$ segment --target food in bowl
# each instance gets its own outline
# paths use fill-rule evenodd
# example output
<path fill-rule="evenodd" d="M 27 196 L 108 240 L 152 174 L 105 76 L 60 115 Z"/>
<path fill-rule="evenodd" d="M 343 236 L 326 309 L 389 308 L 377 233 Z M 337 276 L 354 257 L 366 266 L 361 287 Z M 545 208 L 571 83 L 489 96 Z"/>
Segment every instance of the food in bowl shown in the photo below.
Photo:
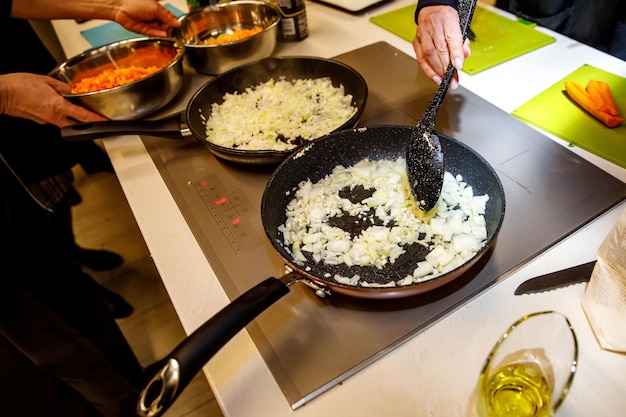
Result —
<path fill-rule="evenodd" d="M 263 28 L 258 26 L 251 29 L 237 29 L 229 33 L 221 33 L 216 35 L 212 35 L 199 41 L 198 44 L 201 45 L 211 45 L 222 44 L 242 40 L 246 38 L 250 37 L 258 33 L 262 32 Z"/>
<path fill-rule="evenodd" d="M 91 49 L 69 59 L 52 70 L 48 75 L 69 84 L 72 89 L 71 93 L 64 95 L 68 100 L 85 107 L 111 120 L 131 120 L 140 118 L 156 111 L 171 101 L 180 91 L 183 81 L 183 69 L 182 60 L 184 52 L 184 46 L 179 45 L 175 40 L 162 38 L 134 38 L 116 42 Z"/>
<path fill-rule="evenodd" d="M 89 77 L 85 77 L 76 82 L 70 82 L 70 85 L 72 94 L 88 93 L 118 87 L 141 79 L 161 69 L 157 66 L 143 67 L 132 66 L 125 68 L 106 69 L 94 76 Z"/>
<path fill-rule="evenodd" d="M 446 171 L 441 197 L 436 207 L 428 213 L 423 213 L 411 196 L 406 175 L 406 162 L 404 158 L 393 160 L 383 159 L 375 161 L 364 159 L 349 167 L 336 166 L 331 173 L 315 183 L 309 180 L 301 182 L 286 210 L 286 222 L 277 228 L 283 237 L 283 244 L 295 261 L 304 264 L 312 262 L 333 265 L 344 264 L 348 267 L 372 267 L 380 269 L 395 262 L 407 251 L 414 265 L 412 272 L 401 278 L 390 278 L 385 282 L 367 282 L 357 272 L 350 276 L 337 275 L 330 277 L 340 284 L 364 287 L 397 287 L 427 281 L 457 268 L 475 256 L 486 243 L 487 237 L 485 214 L 488 195 L 474 195 L 472 188 L 460 175 L 454 176 Z"/>
<path fill-rule="evenodd" d="M 238 66 L 271 56 L 275 49 L 277 41 L 278 26 L 281 19 L 281 13 L 279 7 L 269 2 L 254 0 L 237 0 L 228 2 L 210 5 L 194 11 L 180 17 L 181 26 L 172 30 L 172 36 L 185 46 L 186 50 L 184 60 L 198 72 L 211 75 L 218 75 Z M 229 38 L 233 35 L 240 38 L 221 42 L 214 42 L 209 39 Z"/>
<path fill-rule="evenodd" d="M 352 105 L 353 95 L 345 94 L 343 86 L 335 87 L 329 77 L 311 79 L 299 79 L 288 81 L 283 78 L 276 80 L 272 79 L 249 88 L 242 92 L 226 93 L 221 103 L 213 103 L 206 121 L 206 141 L 223 147 L 243 150 L 274 150 L 281 151 L 294 149 L 301 144 L 329 133 L 343 125 L 357 112 L 357 108 Z"/>
<path fill-rule="evenodd" d="M 181 51 L 178 49 L 166 49 L 145 47 L 136 49 L 130 55 L 113 60 L 102 65 L 94 67 L 78 73 L 69 82 L 73 94 L 87 93 L 99 91 L 122 86 L 141 79 L 156 72 L 171 63 Z"/>

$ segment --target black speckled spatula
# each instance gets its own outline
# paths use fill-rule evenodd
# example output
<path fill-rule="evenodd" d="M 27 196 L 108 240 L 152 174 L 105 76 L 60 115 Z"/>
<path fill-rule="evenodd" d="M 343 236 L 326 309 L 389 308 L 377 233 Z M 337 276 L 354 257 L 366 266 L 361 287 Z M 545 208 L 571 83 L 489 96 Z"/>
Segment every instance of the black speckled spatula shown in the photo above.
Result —
<path fill-rule="evenodd" d="M 419 207 L 424 211 L 430 211 L 436 204 L 439 199 L 443 183 L 444 173 L 443 155 L 435 127 L 435 120 L 444 97 L 448 89 L 455 70 L 454 66 L 450 63 L 441 83 L 428 107 L 416 126 L 409 140 L 406 153 L 407 171 L 411 193 L 418 203 Z M 476 0 L 460 0 L 459 5 L 459 12 L 461 31 L 465 40 L 476 5 Z"/>

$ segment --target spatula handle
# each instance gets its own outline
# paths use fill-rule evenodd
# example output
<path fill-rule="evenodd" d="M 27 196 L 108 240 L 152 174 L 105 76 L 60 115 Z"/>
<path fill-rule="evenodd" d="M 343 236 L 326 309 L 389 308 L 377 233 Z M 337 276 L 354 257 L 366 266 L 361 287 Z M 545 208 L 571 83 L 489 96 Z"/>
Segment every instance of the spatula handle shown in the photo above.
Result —
<path fill-rule="evenodd" d="M 452 80 L 453 77 L 456 70 L 452 63 L 450 62 L 442 80 L 432 100 L 419 123 L 425 126 L 425 125 L 429 124 L 431 128 L 430 130 L 434 130 L 434 123 L 435 121 L 433 115 L 436 115 Z M 460 28 L 464 39 L 466 38 L 476 5 L 477 0 L 459 0 L 458 10 L 460 23 Z"/>
<path fill-rule="evenodd" d="M 461 30 L 463 35 L 464 40 L 467 36 L 468 30 L 473 16 L 477 1 L 478 0 L 459 0 L 458 11 L 460 23 Z"/>

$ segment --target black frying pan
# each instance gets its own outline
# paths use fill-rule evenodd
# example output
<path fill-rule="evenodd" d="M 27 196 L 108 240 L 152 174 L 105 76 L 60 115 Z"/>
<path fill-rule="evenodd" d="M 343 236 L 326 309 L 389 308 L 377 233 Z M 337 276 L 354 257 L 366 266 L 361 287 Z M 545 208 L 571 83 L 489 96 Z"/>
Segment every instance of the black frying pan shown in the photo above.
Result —
<path fill-rule="evenodd" d="M 61 129 L 62 137 L 68 141 L 82 141 L 127 134 L 156 136 L 171 139 L 181 139 L 192 136 L 207 147 L 215 156 L 232 162 L 259 165 L 279 164 L 293 151 L 249 150 L 241 150 L 219 146 L 206 141 L 205 120 L 210 114 L 212 103 L 223 103 L 223 98 L 226 93 L 244 92 L 246 88 L 254 87 L 271 79 L 277 80 L 282 77 L 289 81 L 300 79 L 311 79 L 323 77 L 330 77 L 335 87 L 343 86 L 345 94 L 351 94 L 353 98 L 352 105 L 357 108 L 357 112 L 335 131 L 355 127 L 365 107 L 368 94 L 367 84 L 361 75 L 349 66 L 333 60 L 309 57 L 278 57 L 264 59 L 235 68 L 211 80 L 197 91 L 191 99 L 185 112 L 157 120 L 111 121 L 76 124 Z"/>
<path fill-rule="evenodd" d="M 289 157 L 275 170 L 264 192 L 261 205 L 261 216 L 265 231 L 273 246 L 293 268 L 292 272 L 280 278 L 269 278 L 240 296 L 200 327 L 186 339 L 159 365 L 158 370 L 142 392 L 137 410 L 141 416 L 157 416 L 166 410 L 193 377 L 220 348 L 253 319 L 276 301 L 289 292 L 288 286 L 301 280 L 317 289 L 319 294 L 335 292 L 355 297 L 371 299 L 387 299 L 414 296 L 442 286 L 459 277 L 478 261 L 494 244 L 504 218 L 505 200 L 503 187 L 493 168 L 476 152 L 462 143 L 443 135 L 439 136 L 444 154 L 445 169 L 453 174 L 461 174 L 466 182 L 473 187 L 475 195 L 489 194 L 486 210 L 487 242 L 477 255 L 458 268 L 429 281 L 396 288 L 372 288 L 347 286 L 333 281 L 331 277 L 337 272 L 347 277 L 357 272 L 369 280 L 389 280 L 393 276 L 404 277 L 425 254 L 395 262 L 381 271 L 374 267 L 345 271 L 346 266 L 328 266 L 310 262 L 300 266 L 283 246 L 277 227 L 285 222 L 285 210 L 300 182 L 307 179 L 315 182 L 330 173 L 337 164 L 348 166 L 367 157 L 371 160 L 397 158 L 405 155 L 406 145 L 414 127 L 403 126 L 381 126 L 340 131 L 314 141 Z"/>

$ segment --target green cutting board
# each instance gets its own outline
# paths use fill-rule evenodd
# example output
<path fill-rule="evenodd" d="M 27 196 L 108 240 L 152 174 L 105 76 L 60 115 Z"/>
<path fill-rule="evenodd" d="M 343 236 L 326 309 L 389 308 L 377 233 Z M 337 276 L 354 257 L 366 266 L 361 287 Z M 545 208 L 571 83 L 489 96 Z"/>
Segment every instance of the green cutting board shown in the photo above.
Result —
<path fill-rule="evenodd" d="M 614 128 L 609 128 L 571 101 L 565 92 L 564 81 L 575 81 L 585 87 L 590 79 L 600 80 L 609 84 L 614 98 L 622 117 L 626 116 L 626 78 L 605 71 L 589 65 L 584 65 L 568 75 L 552 86 L 514 110 L 513 115 L 548 132 L 570 143 L 595 154 L 620 166 L 626 168 L 626 121 Z"/>
<path fill-rule="evenodd" d="M 555 38 L 535 30 L 532 26 L 505 17 L 478 6 L 475 11 L 471 24 L 472 31 L 476 34 L 476 40 L 471 43 L 471 55 L 465 62 L 463 71 L 471 75 L 478 73 L 537 49 L 556 41 Z M 415 5 L 411 5 L 370 18 L 371 22 L 410 42 L 415 36 L 416 26 L 414 20 Z"/>

